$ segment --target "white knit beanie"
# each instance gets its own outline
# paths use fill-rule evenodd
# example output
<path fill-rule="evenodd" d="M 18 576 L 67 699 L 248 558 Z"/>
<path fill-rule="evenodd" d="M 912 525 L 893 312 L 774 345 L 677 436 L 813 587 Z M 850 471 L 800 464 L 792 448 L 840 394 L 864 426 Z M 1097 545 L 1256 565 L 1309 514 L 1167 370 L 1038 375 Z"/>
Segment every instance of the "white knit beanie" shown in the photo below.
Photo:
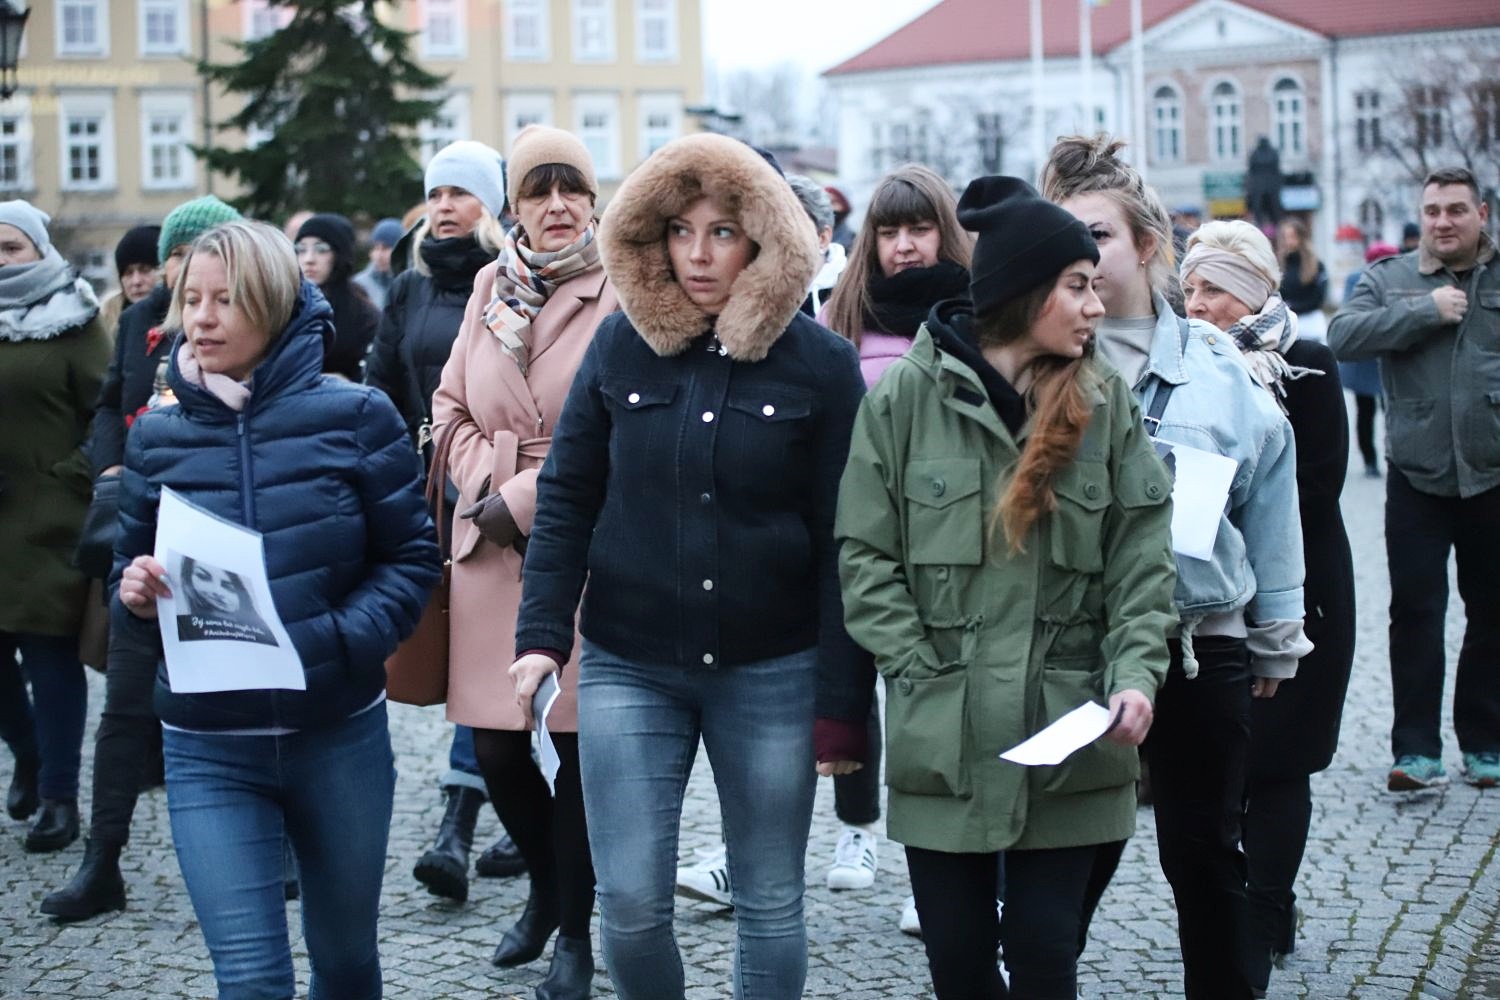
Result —
<path fill-rule="evenodd" d="M 433 156 L 426 168 L 424 182 L 424 193 L 429 195 L 436 187 L 449 186 L 463 189 L 478 198 L 493 217 L 499 218 L 505 203 L 504 161 L 498 151 L 483 143 L 471 140 L 461 140 L 449 144 Z"/>

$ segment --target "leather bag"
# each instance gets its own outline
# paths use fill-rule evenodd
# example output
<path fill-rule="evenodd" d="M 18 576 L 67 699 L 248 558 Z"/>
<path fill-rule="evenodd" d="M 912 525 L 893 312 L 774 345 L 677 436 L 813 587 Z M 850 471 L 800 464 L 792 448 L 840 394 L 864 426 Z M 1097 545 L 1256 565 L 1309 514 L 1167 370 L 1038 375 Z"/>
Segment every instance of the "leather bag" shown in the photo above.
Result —
<path fill-rule="evenodd" d="M 388 700 L 418 706 L 441 704 L 446 700 L 449 664 L 449 605 L 451 570 L 448 539 L 451 513 L 446 506 L 446 488 L 449 451 L 452 436 L 451 425 L 434 444 L 434 453 L 426 488 L 426 499 L 434 517 L 439 550 L 444 561 L 441 581 L 434 589 L 415 630 L 386 661 Z"/>

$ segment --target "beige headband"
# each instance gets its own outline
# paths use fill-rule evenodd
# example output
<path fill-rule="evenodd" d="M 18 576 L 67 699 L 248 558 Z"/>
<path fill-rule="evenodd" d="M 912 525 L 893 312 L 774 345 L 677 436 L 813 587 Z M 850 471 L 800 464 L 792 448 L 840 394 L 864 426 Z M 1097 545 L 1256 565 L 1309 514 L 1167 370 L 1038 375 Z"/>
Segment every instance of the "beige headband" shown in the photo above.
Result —
<path fill-rule="evenodd" d="M 1254 312 L 1259 312 L 1276 288 L 1267 277 L 1239 254 L 1198 243 L 1188 251 L 1182 263 L 1181 274 L 1184 280 L 1195 272 L 1240 300 Z"/>

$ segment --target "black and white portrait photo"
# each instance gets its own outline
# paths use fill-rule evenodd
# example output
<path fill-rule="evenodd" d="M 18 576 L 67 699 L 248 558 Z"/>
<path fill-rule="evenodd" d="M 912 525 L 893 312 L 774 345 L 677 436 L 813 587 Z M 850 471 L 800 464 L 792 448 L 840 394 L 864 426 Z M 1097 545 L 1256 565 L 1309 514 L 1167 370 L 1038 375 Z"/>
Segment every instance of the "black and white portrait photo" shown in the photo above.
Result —
<path fill-rule="evenodd" d="M 174 555 L 178 566 L 173 578 L 180 588 L 180 603 L 186 606 L 178 610 L 177 623 L 179 641 L 223 640 L 253 643 L 275 646 L 277 642 L 264 620 L 256 610 L 252 596 L 243 578 L 237 573 L 190 557 Z"/>

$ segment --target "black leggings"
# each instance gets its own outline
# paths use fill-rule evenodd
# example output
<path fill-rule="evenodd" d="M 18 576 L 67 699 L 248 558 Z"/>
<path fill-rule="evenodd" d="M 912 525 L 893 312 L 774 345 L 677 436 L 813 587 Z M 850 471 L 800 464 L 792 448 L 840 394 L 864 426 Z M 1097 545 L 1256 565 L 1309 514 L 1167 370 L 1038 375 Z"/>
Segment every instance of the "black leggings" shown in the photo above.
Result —
<path fill-rule="evenodd" d="M 161 752 L 161 725 L 154 713 L 153 698 L 159 653 L 153 649 L 146 650 L 111 639 L 107 657 L 105 701 L 95 741 L 90 837 L 96 841 L 123 846 L 128 840 L 129 830 L 141 783 L 146 775 L 148 758 Z"/>
<path fill-rule="evenodd" d="M 1034 1000 L 1073 1000 L 1076 996 L 1076 943 L 1083 918 L 1086 890 L 1098 850 L 1111 844 L 1057 849 L 1010 851 L 1004 855 L 1005 903 L 1003 920 L 997 916 L 995 892 L 1001 861 L 1000 853 L 961 854 L 906 847 L 906 855 L 937 1000 L 996 1000 L 1001 997 Z M 1010 978 L 1009 990 L 1000 976 L 996 956 L 1001 944 Z"/>
<path fill-rule="evenodd" d="M 867 758 L 862 768 L 852 774 L 838 775 L 833 778 L 836 817 L 842 822 L 851 825 L 868 825 L 880 819 L 880 806 L 882 738 L 878 699 L 873 698 L 867 722 Z"/>
<path fill-rule="evenodd" d="M 553 798 L 531 753 L 530 732 L 497 730 L 474 729 L 475 754 L 492 803 L 528 867 L 534 897 L 557 900 L 561 936 L 588 939 L 595 898 L 595 876 L 589 847 L 580 777 L 577 733 L 551 733 L 560 761 Z"/>
<path fill-rule="evenodd" d="M 1312 812 L 1310 780 L 1306 774 L 1281 778 L 1250 780 L 1242 841 L 1247 861 L 1249 910 L 1249 953 L 1247 969 L 1252 986 L 1265 990 L 1271 973 L 1271 952 L 1288 953 L 1295 935 L 1294 883 L 1305 852 Z"/>
<path fill-rule="evenodd" d="M 1368 468 L 1376 467 L 1378 458 L 1375 442 L 1375 420 L 1379 404 L 1379 397 L 1355 394 L 1356 410 L 1356 433 L 1358 446 L 1365 464 Z"/>

